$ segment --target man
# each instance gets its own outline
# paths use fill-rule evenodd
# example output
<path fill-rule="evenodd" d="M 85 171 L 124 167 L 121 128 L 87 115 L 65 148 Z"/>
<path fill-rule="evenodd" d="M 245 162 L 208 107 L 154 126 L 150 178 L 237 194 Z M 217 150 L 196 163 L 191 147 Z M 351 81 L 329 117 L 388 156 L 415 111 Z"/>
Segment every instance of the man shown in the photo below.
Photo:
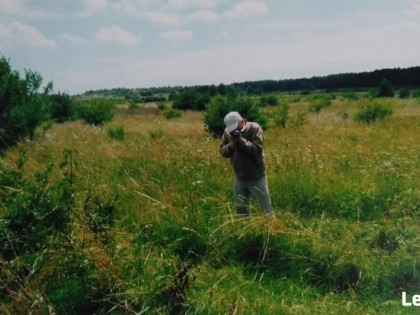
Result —
<path fill-rule="evenodd" d="M 220 154 L 224 157 L 230 159 L 234 172 L 234 193 L 236 210 L 239 217 L 243 217 L 250 216 L 248 205 L 250 194 L 254 197 L 266 215 L 275 217 L 271 207 L 271 201 L 268 188 L 265 170 L 265 162 L 263 152 L 263 131 L 259 124 L 253 122 L 249 122 L 242 118 L 238 112 L 229 112 L 224 119 L 226 126 L 220 145 Z"/>

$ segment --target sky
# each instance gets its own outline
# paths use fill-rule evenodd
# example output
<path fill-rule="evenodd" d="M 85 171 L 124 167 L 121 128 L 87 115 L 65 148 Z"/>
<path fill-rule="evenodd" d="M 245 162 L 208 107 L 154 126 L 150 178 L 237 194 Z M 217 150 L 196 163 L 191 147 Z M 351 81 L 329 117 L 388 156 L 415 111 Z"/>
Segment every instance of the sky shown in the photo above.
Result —
<path fill-rule="evenodd" d="M 0 0 L 0 56 L 7 58 L 13 69 L 23 74 L 26 68 L 40 73 L 45 82 L 52 81 L 56 92 L 76 94 L 89 90 L 119 88 L 137 88 L 215 84 L 272 79 L 277 80 L 350 72 L 370 71 L 383 68 L 420 66 L 420 0 L 258 0 L 254 1 L 234 0 Z"/>

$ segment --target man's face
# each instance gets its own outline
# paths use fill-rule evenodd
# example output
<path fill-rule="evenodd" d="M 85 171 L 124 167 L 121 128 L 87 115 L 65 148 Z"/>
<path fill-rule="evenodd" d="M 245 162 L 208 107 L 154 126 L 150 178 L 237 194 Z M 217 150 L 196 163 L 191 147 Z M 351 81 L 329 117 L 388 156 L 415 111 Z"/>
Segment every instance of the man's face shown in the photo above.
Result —
<path fill-rule="evenodd" d="M 243 129 L 244 123 L 245 122 L 244 119 L 241 119 L 238 123 L 236 130 L 241 131 Z"/>

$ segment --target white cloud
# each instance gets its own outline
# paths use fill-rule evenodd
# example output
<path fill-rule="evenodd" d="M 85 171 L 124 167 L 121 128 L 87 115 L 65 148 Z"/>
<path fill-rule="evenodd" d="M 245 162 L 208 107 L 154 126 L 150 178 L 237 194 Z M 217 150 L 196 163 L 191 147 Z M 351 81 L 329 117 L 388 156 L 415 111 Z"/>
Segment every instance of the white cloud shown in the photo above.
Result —
<path fill-rule="evenodd" d="M 51 48 L 56 46 L 56 42 L 53 40 L 46 37 L 37 29 L 31 26 L 21 23 L 16 22 L 9 24 L 0 24 L 0 45 L 20 45 L 38 48 Z"/>
<path fill-rule="evenodd" d="M 129 32 L 117 26 L 112 26 L 108 27 L 105 27 L 98 30 L 96 36 L 97 40 L 106 43 L 117 44 L 117 45 L 129 47 L 130 46 L 137 46 L 140 42 L 140 38 L 135 36 Z"/>
<path fill-rule="evenodd" d="M 84 38 L 79 36 L 73 35 L 68 33 L 64 33 L 60 35 L 60 38 L 64 40 L 73 45 L 83 46 L 88 45 L 89 42 Z"/>
<path fill-rule="evenodd" d="M 23 1 L 21 0 L 0 0 L 0 14 L 9 14 L 11 15 L 15 14 L 19 14 L 23 12 Z"/>
<path fill-rule="evenodd" d="M 108 0 L 84 0 L 84 6 L 85 6 L 84 10 L 78 13 L 77 12 L 77 16 L 82 17 L 89 17 L 95 13 L 97 11 L 102 10 L 107 8 L 108 4 Z"/>
<path fill-rule="evenodd" d="M 249 2 L 245 2 L 239 3 L 224 13 L 224 16 L 231 18 L 240 18 L 254 16 L 264 14 L 268 9 L 267 5 L 265 3 L 257 1 L 247 1 Z"/>
<path fill-rule="evenodd" d="M 213 7 L 215 5 L 215 1 L 213 0 L 169 0 L 168 4 L 163 8 L 171 9 L 180 10 L 191 7 L 196 7 L 204 9 L 208 9 Z"/>
<path fill-rule="evenodd" d="M 142 18 L 147 16 L 146 12 L 150 11 L 151 10 L 151 6 L 157 1 L 153 0 L 118 0 L 118 1 L 111 4 L 111 7 L 117 10 L 119 10 L 128 15 L 130 15 L 136 17 L 142 17 Z"/>
<path fill-rule="evenodd" d="M 221 17 L 217 14 L 209 10 L 201 10 L 192 14 L 187 17 L 187 20 L 199 21 L 204 22 L 215 22 L 219 20 L 220 18 Z"/>
<path fill-rule="evenodd" d="M 44 18 L 52 18 L 60 16 L 55 13 L 49 13 L 45 11 L 35 10 L 31 8 L 27 7 L 23 0 L 0 0 L 0 16 L 4 15 L 17 16 L 28 18 L 33 18 L 37 19 Z"/>
<path fill-rule="evenodd" d="M 408 10 L 403 11 L 405 15 L 412 17 L 415 17 L 420 16 L 420 0 L 411 0 L 409 2 L 413 5 L 411 6 L 413 7 Z"/>
<path fill-rule="evenodd" d="M 173 31 L 162 33 L 161 36 L 163 38 L 176 41 L 185 40 L 189 39 L 190 38 L 194 35 L 194 32 L 191 30 L 188 30 L 184 31 Z"/>
<path fill-rule="evenodd" d="M 178 15 L 176 14 L 172 14 L 166 13 L 162 11 L 151 11 L 153 12 L 149 12 L 149 18 L 152 22 L 156 24 L 172 26 L 176 26 L 180 24 L 180 20 Z"/>

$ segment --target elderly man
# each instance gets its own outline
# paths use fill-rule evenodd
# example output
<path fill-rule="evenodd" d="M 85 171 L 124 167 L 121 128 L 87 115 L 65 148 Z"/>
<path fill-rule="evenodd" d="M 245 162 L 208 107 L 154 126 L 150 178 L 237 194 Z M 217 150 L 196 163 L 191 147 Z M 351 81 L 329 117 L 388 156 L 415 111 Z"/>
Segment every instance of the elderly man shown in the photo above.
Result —
<path fill-rule="evenodd" d="M 239 217 L 244 217 L 249 216 L 249 211 L 248 204 L 250 195 L 255 198 L 259 205 L 266 215 L 274 217 L 271 205 L 271 201 L 268 188 L 265 170 L 265 163 L 263 151 L 263 131 L 259 124 L 247 121 L 237 112 L 229 112 L 224 119 L 226 126 L 220 145 L 220 154 L 224 157 L 230 159 L 234 172 L 234 193 L 236 210 Z"/>

